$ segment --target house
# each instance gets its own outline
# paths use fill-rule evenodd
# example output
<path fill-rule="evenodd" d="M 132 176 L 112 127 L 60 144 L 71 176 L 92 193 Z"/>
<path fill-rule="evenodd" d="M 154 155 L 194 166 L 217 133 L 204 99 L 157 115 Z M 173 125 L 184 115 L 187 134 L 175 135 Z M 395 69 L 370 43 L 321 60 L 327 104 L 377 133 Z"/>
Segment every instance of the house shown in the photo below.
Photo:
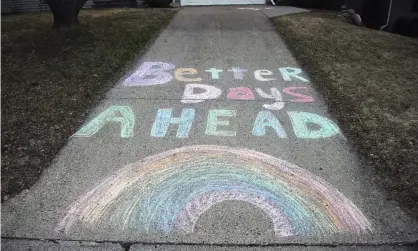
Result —
<path fill-rule="evenodd" d="M 2 0 L 2 13 L 35 12 L 49 11 L 47 4 L 42 3 L 42 0 Z M 188 6 L 221 5 L 263 5 L 272 1 L 270 0 L 166 0 L 171 2 L 178 3 L 182 6 Z M 285 5 L 296 5 L 308 8 L 321 8 L 325 5 L 327 9 L 334 9 L 339 10 L 345 0 L 273 0 L 276 4 Z M 143 0 L 88 0 L 82 8 L 111 7 L 135 7 L 143 5 Z M 132 2 L 137 3 L 132 6 Z"/>
<path fill-rule="evenodd" d="M 46 12 L 50 11 L 48 5 L 39 0 L 1 0 L 1 13 L 11 13 L 32 12 Z M 84 4 L 83 8 L 92 8 L 93 4 L 93 0 L 86 0 L 88 1 Z"/>
<path fill-rule="evenodd" d="M 176 3 L 180 3 L 181 6 L 191 6 L 196 5 L 200 6 L 205 5 L 246 5 L 251 4 L 255 5 L 266 4 L 266 0 L 175 0 Z"/>
<path fill-rule="evenodd" d="M 326 9 L 331 10 L 354 9 L 362 18 L 363 23 L 369 28 L 380 29 L 408 36 L 418 36 L 418 0 L 273 0 L 280 5 L 289 5 L 298 6 L 303 8 Z"/>
<path fill-rule="evenodd" d="M 45 1 L 39 0 L 1 0 L 1 13 L 9 13 L 32 12 L 45 12 L 50 11 L 48 5 L 43 2 Z M 87 0 L 83 7 L 84 9 L 93 8 L 119 7 L 135 7 L 143 5 L 143 0 Z"/>
<path fill-rule="evenodd" d="M 44 12 L 49 11 L 48 5 L 42 2 L 42 0 L 1 0 L 1 12 L 4 13 L 36 12 Z M 179 3 L 183 6 L 198 5 L 231 5 L 254 4 L 266 4 L 266 0 L 200 0 L 175 0 L 172 2 Z M 88 0 L 82 8 L 92 8 L 115 7 L 136 7 L 144 5 L 144 0 Z"/>
<path fill-rule="evenodd" d="M 314 9 L 318 9 L 337 10 L 341 10 L 342 6 L 344 6 L 345 2 L 345 0 L 274 0 L 276 4 L 281 5 L 288 5 L 305 8 Z"/>
<path fill-rule="evenodd" d="M 417 36 L 418 34 L 418 0 L 346 0 L 347 8 L 351 8 L 361 15 L 364 23 L 367 27 L 378 29 L 382 29 L 404 35 L 413 35 L 414 31 Z"/>
<path fill-rule="evenodd" d="M 418 0 L 273 0 L 278 5 L 289 5 L 298 6 L 306 8 L 340 10 L 344 8 L 353 9 L 361 16 L 364 24 L 368 27 L 376 29 L 382 29 L 404 35 L 413 36 L 418 36 Z M 35 12 L 42 12 L 49 11 L 48 6 L 39 0 L 2 0 L 1 5 L 1 9 L 2 13 Z M 178 3 L 182 6 L 205 5 L 231 5 L 254 4 L 263 4 L 270 3 L 271 0 L 166 0 Z M 82 8 L 107 7 L 137 7 L 143 5 L 143 0 L 88 0 Z"/>

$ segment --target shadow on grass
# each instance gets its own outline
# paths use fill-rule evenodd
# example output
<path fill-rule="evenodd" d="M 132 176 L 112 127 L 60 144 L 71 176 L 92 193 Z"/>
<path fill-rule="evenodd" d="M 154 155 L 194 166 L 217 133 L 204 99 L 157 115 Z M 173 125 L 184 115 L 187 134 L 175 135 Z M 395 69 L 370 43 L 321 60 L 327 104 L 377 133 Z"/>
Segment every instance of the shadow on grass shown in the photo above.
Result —
<path fill-rule="evenodd" d="M 126 69 L 145 49 L 149 43 L 169 22 L 176 12 L 169 9 L 111 9 L 82 11 L 79 18 L 81 25 L 70 29 L 52 29 L 52 14 L 46 13 L 13 15 L 2 17 L 2 69 L 1 73 L 2 81 L 2 175 L 1 180 L 2 200 L 30 187 L 39 177 L 44 169 L 49 165 L 55 155 L 81 124 L 88 112 L 121 77 Z"/>

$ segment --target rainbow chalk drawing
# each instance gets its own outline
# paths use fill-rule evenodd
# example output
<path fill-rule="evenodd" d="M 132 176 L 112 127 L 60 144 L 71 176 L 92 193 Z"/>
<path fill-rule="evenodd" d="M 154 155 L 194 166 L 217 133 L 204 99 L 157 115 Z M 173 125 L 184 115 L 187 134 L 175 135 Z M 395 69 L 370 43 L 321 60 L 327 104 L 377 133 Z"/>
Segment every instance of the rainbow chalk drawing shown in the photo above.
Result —
<path fill-rule="evenodd" d="M 92 229 L 109 228 L 120 233 L 127 230 L 151 233 L 179 233 L 188 234 L 193 233 L 198 219 L 213 206 L 224 201 L 242 201 L 258 207 L 268 215 L 273 223 L 275 235 L 281 237 L 315 235 L 326 235 L 338 233 L 365 234 L 373 230 L 371 224 L 354 204 L 330 184 L 309 172 L 289 162 L 252 150 L 211 145 L 192 145 L 163 152 L 126 166 L 104 180 L 73 204 L 57 226 L 56 230 L 70 233 L 74 227 Z"/>

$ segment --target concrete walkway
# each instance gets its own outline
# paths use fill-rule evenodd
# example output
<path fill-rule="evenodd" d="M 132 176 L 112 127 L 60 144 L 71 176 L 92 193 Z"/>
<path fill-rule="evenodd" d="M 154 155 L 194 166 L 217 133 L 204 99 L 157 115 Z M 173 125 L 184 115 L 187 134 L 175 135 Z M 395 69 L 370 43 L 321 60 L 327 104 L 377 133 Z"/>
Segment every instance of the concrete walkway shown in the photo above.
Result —
<path fill-rule="evenodd" d="M 291 14 L 307 12 L 310 11 L 305 9 L 289 6 L 267 6 L 269 7 L 262 8 L 261 11 L 269 18 L 281 16 Z"/>
<path fill-rule="evenodd" d="M 234 7 L 183 8 L 133 68 L 108 94 L 106 99 L 97 107 L 83 127 L 73 136 L 52 165 L 33 188 L 2 204 L 2 250 L 78 250 L 278 250 L 301 250 L 307 244 L 310 250 L 350 250 L 414 250 L 410 244 L 418 240 L 416 225 L 397 206 L 386 200 L 349 146 L 306 73 L 299 66 L 262 11 L 249 11 Z"/>

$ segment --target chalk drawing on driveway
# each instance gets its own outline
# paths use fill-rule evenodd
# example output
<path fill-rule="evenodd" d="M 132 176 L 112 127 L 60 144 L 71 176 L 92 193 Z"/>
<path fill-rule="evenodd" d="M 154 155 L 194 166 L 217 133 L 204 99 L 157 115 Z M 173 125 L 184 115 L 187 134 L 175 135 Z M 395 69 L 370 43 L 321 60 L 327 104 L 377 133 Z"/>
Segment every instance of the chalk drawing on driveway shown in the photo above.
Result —
<path fill-rule="evenodd" d="M 327 235 L 335 233 L 365 234 L 372 231 L 371 223 L 353 203 L 329 183 L 292 163 L 252 150 L 212 145 L 194 145 L 171 150 L 150 156 L 138 162 L 125 166 L 104 180 L 73 204 L 55 230 L 69 234 L 75 226 L 92 229 L 110 226 L 120 232 L 130 229 L 150 233 L 193 233 L 196 223 L 201 216 L 215 204 L 225 201 L 240 201 L 252 204 L 266 213 L 272 221 L 276 237 L 316 235 Z"/>

